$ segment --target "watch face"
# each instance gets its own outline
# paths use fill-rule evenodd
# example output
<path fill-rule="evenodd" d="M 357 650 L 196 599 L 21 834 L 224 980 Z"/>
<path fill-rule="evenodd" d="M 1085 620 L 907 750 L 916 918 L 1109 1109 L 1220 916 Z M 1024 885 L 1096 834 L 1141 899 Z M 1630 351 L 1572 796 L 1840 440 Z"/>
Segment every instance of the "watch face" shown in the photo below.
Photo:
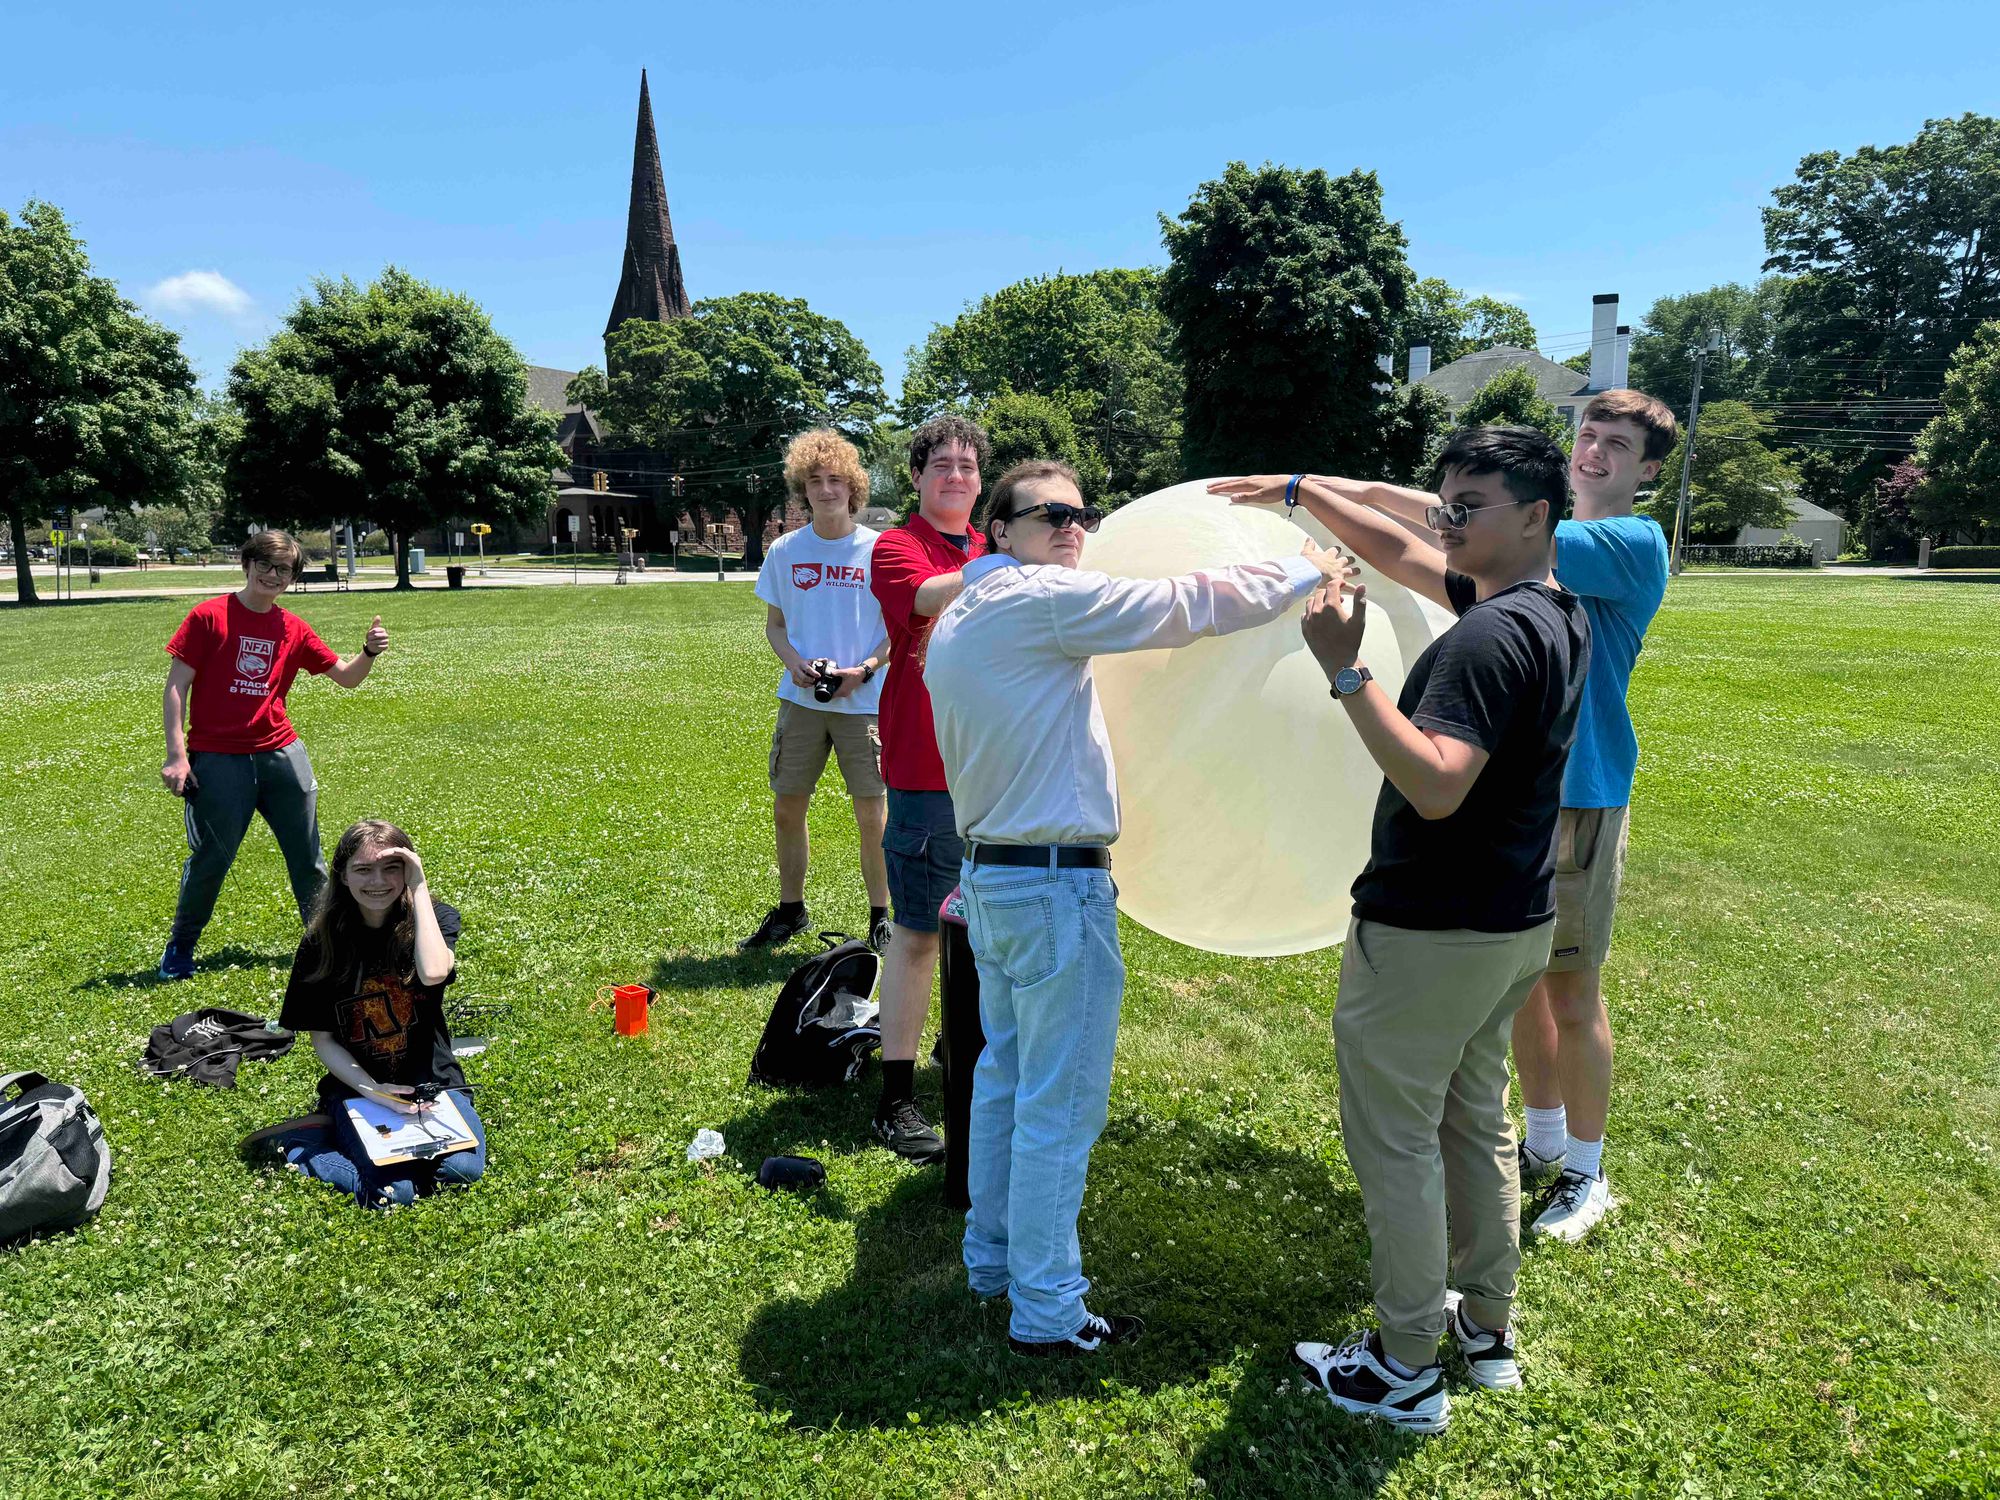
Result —
<path fill-rule="evenodd" d="M 1343 696 L 1347 696 L 1359 691 L 1365 682 L 1359 670 L 1353 667 L 1347 667 L 1336 673 L 1333 685 L 1336 692 Z"/>

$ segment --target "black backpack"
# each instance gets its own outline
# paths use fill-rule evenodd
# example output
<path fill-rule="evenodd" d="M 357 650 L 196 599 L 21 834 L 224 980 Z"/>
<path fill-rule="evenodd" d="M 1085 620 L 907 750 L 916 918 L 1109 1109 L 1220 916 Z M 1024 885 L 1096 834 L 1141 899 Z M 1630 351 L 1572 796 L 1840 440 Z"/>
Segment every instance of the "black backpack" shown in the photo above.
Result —
<path fill-rule="evenodd" d="M 854 1080 L 881 1040 L 874 997 L 880 970 L 880 957 L 864 943 L 841 932 L 819 933 L 828 950 L 811 957 L 790 975 L 780 992 L 752 1060 L 748 1081 L 772 1086 L 837 1084 Z"/>

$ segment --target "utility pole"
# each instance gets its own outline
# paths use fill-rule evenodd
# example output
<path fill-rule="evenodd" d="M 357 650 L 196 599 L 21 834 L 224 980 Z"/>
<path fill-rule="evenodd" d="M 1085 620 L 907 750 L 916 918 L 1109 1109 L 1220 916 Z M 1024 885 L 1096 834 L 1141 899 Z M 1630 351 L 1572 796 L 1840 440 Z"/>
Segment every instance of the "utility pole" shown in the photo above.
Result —
<path fill-rule="evenodd" d="M 1683 452 L 1683 461 L 1671 554 L 1670 574 L 1678 577 L 1682 570 L 1683 539 L 1687 531 L 1690 500 L 1691 463 L 1694 449 L 1700 405 L 1705 354 L 1720 347 L 1720 331 L 1711 327 L 1702 345 L 1694 349 L 1694 359 L 1689 421 Z"/>

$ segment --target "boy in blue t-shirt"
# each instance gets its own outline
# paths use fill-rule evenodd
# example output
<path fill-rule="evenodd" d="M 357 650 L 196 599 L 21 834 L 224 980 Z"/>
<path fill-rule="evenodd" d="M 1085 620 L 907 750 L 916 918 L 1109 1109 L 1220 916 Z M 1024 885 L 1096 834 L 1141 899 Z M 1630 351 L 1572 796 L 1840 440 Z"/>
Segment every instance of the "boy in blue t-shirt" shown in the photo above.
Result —
<path fill-rule="evenodd" d="M 1513 1022 L 1512 1045 L 1528 1127 L 1517 1157 L 1522 1185 L 1548 1188 L 1531 1230 L 1574 1243 L 1605 1215 L 1613 1201 L 1601 1161 L 1612 1075 L 1613 1045 L 1599 977 L 1610 943 L 1625 856 L 1630 798 L 1638 751 L 1625 696 L 1643 637 L 1664 596 L 1668 567 L 1666 539 L 1655 521 L 1632 514 L 1637 489 L 1657 476 L 1676 439 L 1676 419 L 1662 402 L 1636 391 L 1617 388 L 1594 397 L 1583 410 L 1569 468 L 1574 515 L 1556 526 L 1556 581 L 1581 599 L 1592 628 L 1592 653 L 1577 730 L 1564 778 L 1558 826 L 1555 935 L 1549 968 Z M 1429 537 L 1436 494 L 1377 482 L 1301 475 L 1294 496 L 1355 555 L 1393 580 L 1445 606 L 1445 552 L 1406 548 L 1409 531 Z M 1254 494 L 1232 481 L 1210 486 L 1249 504 L 1283 499 L 1286 477 Z"/>

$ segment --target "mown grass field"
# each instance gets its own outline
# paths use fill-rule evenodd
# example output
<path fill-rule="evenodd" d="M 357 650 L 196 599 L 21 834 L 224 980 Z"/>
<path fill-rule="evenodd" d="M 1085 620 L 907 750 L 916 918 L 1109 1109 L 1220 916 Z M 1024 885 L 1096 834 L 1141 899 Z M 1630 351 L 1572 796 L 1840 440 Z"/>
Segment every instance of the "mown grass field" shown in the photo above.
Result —
<path fill-rule="evenodd" d="M 293 707 L 319 772 L 326 839 L 360 815 L 391 816 L 414 832 L 438 892 L 464 909 L 460 992 L 512 1006 L 471 1073 L 493 1138 L 490 1172 L 477 1188 L 382 1217 L 236 1155 L 244 1131 L 308 1106 L 318 1066 L 304 1046 L 224 1092 L 147 1081 L 134 1070 L 148 1027 L 202 1003 L 273 1013 L 297 932 L 272 840 L 253 829 L 189 985 L 153 983 L 181 854 L 179 808 L 158 786 L 161 647 L 189 600 L 0 613 L 0 1070 L 34 1066 L 84 1087 L 102 1114 L 117 1162 L 111 1199 L 93 1227 L 0 1255 L 0 1495 L 1603 1496 L 1930 1496 L 2000 1494 L 2000 1005 L 1995 1001 L 2000 875 L 2000 593 L 1972 584 L 1814 579 L 1679 581 L 1640 668 L 1634 699 L 1645 749 L 1625 910 L 1609 976 L 1621 1078 L 1607 1163 L 1625 1207 L 1586 1245 L 1530 1254 L 1519 1315 L 1528 1391 L 1462 1396 L 1447 1436 L 1416 1441 L 1353 1425 L 1290 1378 L 1289 1343 L 1354 1326 L 1368 1304 L 1360 1205 L 1339 1142 L 1328 1021 L 1338 959 L 1220 960 L 1126 928 L 1129 988 L 1110 1127 L 1097 1155 L 1082 1231 L 1098 1302 L 1148 1318 L 1146 1342 L 1099 1363 L 1030 1364 L 1004 1351 L 1004 1312 L 970 1301 L 936 1182 L 866 1144 L 872 1086 L 808 1098 L 746 1089 L 746 1060 L 788 958 L 734 956 L 774 891 L 764 774 L 774 675 L 748 591 L 597 587 L 295 601 L 342 650 L 382 611 L 395 645 L 361 692 L 302 684 Z M 831 780 L 814 809 L 813 917 L 840 926 L 864 917 L 849 818 Z M 763 1155 L 796 1150 L 825 1159 L 830 1185 L 812 1200 L 765 1196 L 751 1178 Z M 636 977 L 663 987 L 647 1039 L 615 1040 L 596 987 Z M 697 1127 L 723 1129 L 731 1155 L 707 1170 L 682 1157 Z"/>

